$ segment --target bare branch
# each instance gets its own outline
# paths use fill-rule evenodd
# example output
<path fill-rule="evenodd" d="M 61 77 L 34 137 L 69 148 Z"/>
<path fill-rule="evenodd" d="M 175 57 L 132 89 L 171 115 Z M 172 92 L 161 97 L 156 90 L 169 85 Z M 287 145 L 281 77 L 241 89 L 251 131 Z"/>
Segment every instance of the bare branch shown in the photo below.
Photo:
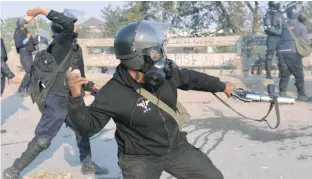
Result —
<path fill-rule="evenodd" d="M 231 17 L 227 11 L 226 10 L 226 9 L 221 1 L 216 1 L 216 4 L 220 9 L 223 15 L 231 27 L 232 27 L 240 32 L 244 32 L 244 30 L 236 24 L 232 23 Z"/>
<path fill-rule="evenodd" d="M 251 4 L 250 3 L 250 2 L 245 1 L 244 4 L 247 5 L 247 6 L 252 13 L 255 13 L 255 8 L 253 8 Z"/>

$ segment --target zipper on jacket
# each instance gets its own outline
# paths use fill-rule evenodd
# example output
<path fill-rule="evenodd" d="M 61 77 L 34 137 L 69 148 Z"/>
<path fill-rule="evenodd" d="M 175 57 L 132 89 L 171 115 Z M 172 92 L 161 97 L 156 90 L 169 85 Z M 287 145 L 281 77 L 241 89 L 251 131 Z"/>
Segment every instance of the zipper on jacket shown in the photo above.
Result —
<path fill-rule="evenodd" d="M 166 122 L 166 121 L 161 112 L 159 108 L 158 109 L 158 105 L 157 107 L 160 115 L 162 117 L 164 124 L 165 130 L 167 131 L 168 137 L 170 144 L 171 147 L 172 145 L 172 143 L 171 136 L 165 122 Z"/>
<path fill-rule="evenodd" d="M 158 106 L 158 103 L 160 99 L 159 99 L 161 95 L 160 94 L 158 100 L 157 104 L 157 108 L 161 117 L 163 120 L 165 129 L 168 135 L 168 139 L 170 143 L 170 147 L 171 149 L 172 143 L 171 136 L 169 131 L 167 127 L 165 121 L 166 123 L 166 120 L 163 116 Z M 152 90 L 155 97 L 156 95 L 153 89 Z M 170 149 L 169 150 L 170 153 Z"/>

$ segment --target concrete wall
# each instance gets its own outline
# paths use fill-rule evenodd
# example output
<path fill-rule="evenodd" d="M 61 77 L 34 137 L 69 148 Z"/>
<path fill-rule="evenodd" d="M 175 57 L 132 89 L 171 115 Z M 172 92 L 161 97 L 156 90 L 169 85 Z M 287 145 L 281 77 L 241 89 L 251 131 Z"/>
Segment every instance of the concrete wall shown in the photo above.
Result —
<path fill-rule="evenodd" d="M 179 66 L 184 67 L 216 67 L 231 64 L 237 69 L 241 69 L 242 64 L 241 57 L 234 53 L 207 53 L 187 54 L 183 54 L 168 54 L 168 57 L 176 62 Z M 119 60 L 116 60 L 115 55 L 89 54 L 89 47 L 101 47 L 105 46 L 109 47 L 113 46 L 113 39 L 79 39 L 79 43 L 82 49 L 85 62 L 84 62 L 86 66 L 106 66 L 113 67 L 119 65 Z M 167 45 L 169 47 L 181 47 L 218 46 L 222 46 L 235 45 L 237 41 L 241 37 L 237 36 L 224 36 L 220 37 L 193 38 L 171 38 Z M 13 72 L 18 72 L 21 67 L 19 56 L 16 52 L 15 48 L 12 48 L 8 54 L 9 58 L 8 64 L 11 68 Z M 312 66 L 312 55 L 311 55 L 303 60 L 304 66 Z"/>

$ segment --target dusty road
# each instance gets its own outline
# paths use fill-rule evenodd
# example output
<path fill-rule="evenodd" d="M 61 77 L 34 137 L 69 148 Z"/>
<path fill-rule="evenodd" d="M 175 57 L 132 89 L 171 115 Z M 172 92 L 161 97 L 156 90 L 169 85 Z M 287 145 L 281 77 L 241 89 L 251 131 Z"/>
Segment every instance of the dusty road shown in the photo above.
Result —
<path fill-rule="evenodd" d="M 312 103 L 299 103 L 289 106 L 281 106 L 282 119 L 280 127 L 276 130 L 270 130 L 265 123 L 258 123 L 243 119 L 227 108 L 209 93 L 195 92 L 179 92 L 179 99 L 185 104 L 193 119 L 187 123 L 183 130 L 188 131 L 189 142 L 202 149 L 212 160 L 224 175 L 225 179 L 308 179 L 312 177 Z M 72 173 L 75 179 L 86 179 L 90 178 L 113 179 L 122 178 L 117 162 L 116 143 L 114 139 L 115 124 L 110 122 L 105 129 L 92 139 L 92 149 L 94 161 L 100 165 L 109 168 L 111 174 L 100 176 L 81 176 L 77 149 L 75 143 L 73 132 L 64 126 L 53 141 L 50 148 L 42 153 L 21 175 L 25 176 L 46 169 L 50 171 L 66 171 Z M 22 99 L 14 94 L 16 86 L 10 84 L 1 100 L 1 126 L 8 131 L 1 135 L 1 172 L 13 162 L 25 149 L 29 140 L 33 137 L 33 131 L 40 117 L 39 111 L 29 98 Z M 264 103 L 244 103 L 230 99 L 225 99 L 229 104 L 246 115 L 257 118 L 263 116 L 269 106 Z M 262 91 L 265 87 L 261 81 L 246 79 L 238 80 L 237 84 L 243 82 L 246 86 Z M 272 124 L 276 123 L 274 109 L 268 119 Z M 312 97 L 312 82 L 307 82 L 308 95 Z M 174 178 L 164 172 L 162 179 Z M 91 102 L 93 97 L 88 97 L 86 101 Z M 294 89 L 292 83 L 289 88 Z M 225 79 L 229 77 L 221 77 Z M 224 99 L 224 95 L 220 94 Z"/>

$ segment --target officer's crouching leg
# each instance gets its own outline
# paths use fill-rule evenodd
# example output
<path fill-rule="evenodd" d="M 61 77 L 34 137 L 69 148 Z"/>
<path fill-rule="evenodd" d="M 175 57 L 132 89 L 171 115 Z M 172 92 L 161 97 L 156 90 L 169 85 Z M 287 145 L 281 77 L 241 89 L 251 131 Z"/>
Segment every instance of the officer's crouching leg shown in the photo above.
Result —
<path fill-rule="evenodd" d="M 49 147 L 51 143 L 51 141 L 60 129 L 67 115 L 67 110 L 65 110 L 64 106 L 60 105 L 60 100 L 64 98 L 56 95 L 49 94 L 47 98 L 44 110 L 41 118 L 35 130 L 35 136 L 31 142 L 29 143 L 27 148 L 20 158 L 16 159 L 12 167 L 5 170 L 3 175 L 4 179 L 9 178 L 18 178 L 20 172 L 34 160 L 41 152 Z"/>
<path fill-rule="evenodd" d="M 27 147 L 26 151 L 23 152 L 20 158 L 18 158 L 14 161 L 13 166 L 10 167 L 4 170 L 3 174 L 3 178 L 6 179 L 19 178 L 20 172 L 30 164 L 42 151 L 47 149 L 50 146 L 52 138 L 50 136 L 46 135 L 41 135 L 43 136 L 38 136 L 34 137 L 32 141 L 28 143 L 28 147 Z"/>
<path fill-rule="evenodd" d="M 118 164 L 121 170 L 122 170 L 122 174 L 124 179 L 159 179 L 161 176 L 163 169 L 165 166 L 165 160 L 160 156 L 151 156 L 145 155 L 147 156 L 141 155 L 143 156 L 133 155 L 129 155 L 118 151 Z"/>
<path fill-rule="evenodd" d="M 75 132 L 76 140 L 80 155 L 80 160 L 82 164 L 81 170 L 82 174 L 86 175 L 91 174 L 96 174 L 100 175 L 104 174 L 108 174 L 109 172 L 107 168 L 104 168 L 100 167 L 93 162 L 92 161 L 92 157 L 91 150 L 90 141 L 89 137 L 83 136 L 81 136 L 79 132 L 68 116 L 65 121 L 67 126 L 69 127 Z"/>
<path fill-rule="evenodd" d="M 190 144 L 186 146 L 181 148 L 174 152 L 170 155 L 170 161 L 167 168 L 164 170 L 171 174 L 175 177 L 177 178 L 200 179 L 222 179 L 224 178 L 221 172 L 212 162 L 206 154 L 201 151 L 201 150 L 196 148 Z"/>

